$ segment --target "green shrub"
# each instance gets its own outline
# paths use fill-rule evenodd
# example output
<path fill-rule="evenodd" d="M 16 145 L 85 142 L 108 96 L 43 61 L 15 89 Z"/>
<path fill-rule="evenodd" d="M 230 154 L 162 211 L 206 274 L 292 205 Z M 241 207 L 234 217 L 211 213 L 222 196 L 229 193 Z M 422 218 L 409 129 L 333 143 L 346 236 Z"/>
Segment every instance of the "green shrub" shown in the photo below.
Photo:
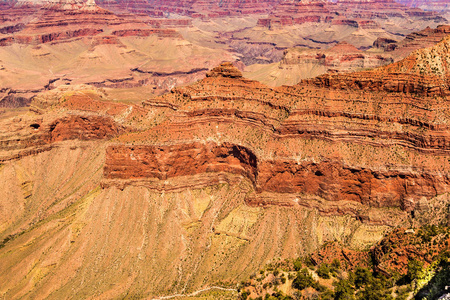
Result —
<path fill-rule="evenodd" d="M 244 291 L 240 294 L 239 299 L 241 300 L 245 300 L 249 297 L 250 293 L 248 291 Z"/>
<path fill-rule="evenodd" d="M 302 267 L 302 260 L 300 258 L 296 258 L 298 259 L 295 259 L 293 263 L 294 269 L 296 271 L 300 271 Z"/>
<path fill-rule="evenodd" d="M 420 260 L 413 259 L 408 262 L 407 278 L 409 279 L 409 283 L 413 281 L 421 278 L 423 271 L 423 262 L 419 261 Z"/>
<path fill-rule="evenodd" d="M 310 269 L 314 267 L 314 265 L 310 257 L 305 257 L 304 260 L 304 262 L 309 269 L 310 267 Z"/>
<path fill-rule="evenodd" d="M 292 287 L 299 290 L 302 290 L 308 287 L 311 287 L 314 283 L 314 281 L 312 277 L 309 273 L 307 269 L 301 269 L 297 274 L 297 275 L 292 284 Z"/>
<path fill-rule="evenodd" d="M 335 258 L 332 262 L 330 266 L 330 270 L 333 272 L 337 272 L 341 268 L 341 264 L 339 260 Z"/>
<path fill-rule="evenodd" d="M 333 298 L 333 299 L 338 300 L 353 300 L 355 299 L 354 295 L 354 291 L 351 285 L 348 280 L 342 279 L 335 283 L 334 282 L 335 288 Z"/>
<path fill-rule="evenodd" d="M 323 263 L 321 264 L 320 264 L 317 270 L 317 272 L 318 276 L 325 279 L 329 279 L 330 277 L 330 270 L 328 264 L 324 263 Z"/>
<path fill-rule="evenodd" d="M 368 268 L 357 267 L 357 268 L 355 271 L 353 279 L 354 279 L 354 284 L 356 288 L 360 288 L 365 285 L 370 283 L 372 279 L 372 272 L 367 269 Z"/>

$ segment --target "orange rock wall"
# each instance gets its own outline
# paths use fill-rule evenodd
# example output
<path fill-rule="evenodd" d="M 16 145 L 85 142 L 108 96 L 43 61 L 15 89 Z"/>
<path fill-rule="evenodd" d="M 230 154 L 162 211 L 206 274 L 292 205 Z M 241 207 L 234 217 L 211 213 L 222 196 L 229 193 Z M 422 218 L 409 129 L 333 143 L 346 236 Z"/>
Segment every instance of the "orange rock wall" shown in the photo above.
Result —
<path fill-rule="evenodd" d="M 432 197 L 450 191 L 450 175 L 433 172 L 415 172 L 410 170 L 398 171 L 376 171 L 368 169 L 346 166 L 338 162 L 327 161 L 318 163 L 308 162 L 297 162 L 290 160 L 261 161 L 248 149 L 244 147 L 227 143 L 220 145 L 211 142 L 204 144 L 200 143 L 182 144 L 170 146 L 124 145 L 114 145 L 107 148 L 104 175 L 106 179 L 139 179 L 150 178 L 162 180 L 179 176 L 185 176 L 211 172 L 225 172 L 245 176 L 253 182 L 258 192 L 266 191 L 280 193 L 302 193 L 320 196 L 329 201 L 348 200 L 376 207 L 400 207 L 405 210 L 413 210 L 415 201 L 422 197 Z"/>
<path fill-rule="evenodd" d="M 114 145 L 107 148 L 104 176 L 109 179 L 123 179 L 154 178 L 163 179 L 179 176 L 193 175 L 208 172 L 224 172 L 243 175 L 254 181 L 256 180 L 257 163 L 255 155 L 246 148 L 236 145 L 229 144 L 217 145 L 213 143 L 201 144 L 203 143 L 194 143 L 192 144 L 186 144 L 170 146 L 144 146 Z"/>

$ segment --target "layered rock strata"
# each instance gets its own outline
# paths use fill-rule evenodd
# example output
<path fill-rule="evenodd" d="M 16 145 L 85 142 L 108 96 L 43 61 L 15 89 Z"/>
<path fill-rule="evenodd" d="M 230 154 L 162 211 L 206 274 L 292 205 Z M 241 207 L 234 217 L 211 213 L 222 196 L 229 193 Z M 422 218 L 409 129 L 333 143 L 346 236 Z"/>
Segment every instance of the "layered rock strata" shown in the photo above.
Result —
<path fill-rule="evenodd" d="M 26 106 L 37 93 L 52 89 L 64 84 L 89 84 L 97 87 L 120 88 L 132 88 L 151 85 L 150 93 L 158 94 L 168 91 L 176 85 L 190 83 L 203 77 L 208 69 L 220 63 L 224 59 L 233 60 L 232 55 L 221 49 L 211 49 L 192 44 L 183 38 L 178 29 L 192 26 L 191 21 L 186 19 L 157 19 L 142 15 L 125 14 L 119 15 L 92 4 L 83 3 L 81 7 L 67 7 L 62 3 L 49 5 L 17 5 L 0 12 L 0 93 L 1 107 L 9 107 Z M 174 51 L 162 51 L 168 47 Z"/>
<path fill-rule="evenodd" d="M 414 209 L 416 203 L 423 197 L 431 198 L 449 191 L 449 179 L 446 171 L 450 145 L 445 104 L 448 94 L 444 82 L 432 77 L 402 74 L 365 72 L 345 75 L 325 76 L 303 82 L 297 86 L 271 89 L 256 82 L 242 78 L 237 69 L 227 63 L 209 72 L 207 79 L 192 86 L 174 89 L 170 95 L 145 103 L 150 107 L 166 107 L 175 112 L 170 125 L 160 128 L 154 133 L 163 136 L 168 134 L 174 138 L 178 136 L 196 136 L 195 130 L 216 124 L 220 133 L 222 124 L 239 128 L 254 128 L 256 136 L 260 136 L 261 141 L 254 140 L 246 151 L 251 151 L 256 157 L 255 173 L 248 178 L 255 183 L 255 190 L 259 192 L 290 193 L 300 193 L 316 195 L 330 201 L 344 199 L 376 207 L 398 207 L 409 211 Z M 396 162 L 389 166 L 367 161 L 362 165 L 349 159 L 350 155 L 317 158 L 312 161 L 298 160 L 290 146 L 284 146 L 284 153 L 271 153 L 276 159 L 267 159 L 268 149 L 253 152 L 269 139 L 284 145 L 297 139 L 310 140 L 313 145 L 315 140 L 323 140 L 312 148 L 323 154 L 316 146 L 332 149 L 334 143 L 340 144 L 355 143 L 372 151 L 391 152 L 384 147 L 394 147 L 410 156 L 429 157 L 422 163 L 415 161 L 412 165 Z M 105 178 L 115 179 L 120 169 L 130 170 L 134 164 L 138 164 L 136 171 L 121 179 L 142 178 L 140 170 L 148 164 L 146 156 L 154 157 L 155 148 L 138 148 L 134 154 L 132 146 L 127 146 L 122 154 L 114 154 L 119 148 L 109 149 Z M 176 147 L 196 148 L 199 154 L 212 146 L 198 144 L 187 144 L 174 147 L 161 148 L 160 164 L 150 167 L 156 170 L 168 169 L 183 162 L 172 161 L 172 157 L 185 157 L 182 150 L 178 155 Z M 163 143 L 164 137 L 136 135 L 123 139 L 133 141 L 155 139 Z M 186 159 L 185 167 L 195 173 L 200 169 Z M 446 162 L 436 170 L 433 160 Z M 220 172 L 224 170 L 211 168 L 210 172 Z M 249 139 L 236 145 L 248 145 Z M 160 178 L 151 171 L 149 177 Z M 237 140 L 230 137 L 223 141 Z M 338 91 L 330 92 L 330 87 Z M 259 112 L 251 112 L 250 107 Z M 222 147 L 218 143 L 213 147 Z"/>
<path fill-rule="evenodd" d="M 155 178 L 161 180 L 179 176 L 185 176 L 206 173 L 225 172 L 244 176 L 254 183 L 257 192 L 296 193 L 317 195 L 329 201 L 337 201 L 343 199 L 377 207 L 400 207 L 407 210 L 413 210 L 410 204 L 416 202 L 423 197 L 431 198 L 450 191 L 450 178 L 447 174 L 439 172 L 376 171 L 365 168 L 353 168 L 345 166 L 338 162 L 322 162 L 318 163 L 304 162 L 300 163 L 287 160 L 264 161 L 258 160 L 254 153 L 244 147 L 227 143 L 219 145 L 211 143 L 203 144 L 196 143 L 168 146 L 111 146 L 107 148 L 104 175 L 106 179 L 132 179 Z M 253 205 L 258 204 L 253 200 Z"/>
<path fill-rule="evenodd" d="M 162 180 L 173 177 L 192 175 L 208 172 L 223 172 L 241 175 L 248 177 L 253 183 L 256 179 L 257 166 L 256 157 L 252 152 L 245 148 L 237 145 L 227 144 L 218 145 L 211 143 L 205 145 L 198 143 L 193 144 L 188 144 L 169 146 L 163 146 L 159 147 L 155 146 L 111 146 L 107 148 L 104 175 L 106 179 L 125 179 L 156 178 Z"/>
<path fill-rule="evenodd" d="M 428 27 L 423 30 L 416 32 L 410 33 L 403 39 L 399 41 L 387 38 L 379 38 L 374 42 L 373 46 L 378 49 L 381 49 L 388 53 L 392 55 L 396 61 L 404 58 L 410 54 L 413 51 L 424 48 L 430 47 L 438 43 L 443 39 L 450 34 L 450 25 L 440 25 L 435 28 Z"/>
<path fill-rule="evenodd" d="M 333 22 L 334 25 L 348 25 L 356 28 L 360 27 L 364 29 L 376 29 L 380 28 L 378 24 L 372 20 L 391 18 L 403 18 L 414 17 L 430 19 L 435 19 L 438 23 L 446 20 L 434 12 L 428 11 L 426 12 L 419 9 L 410 9 L 392 0 L 388 1 L 344 1 L 334 2 L 323 1 L 301 2 L 286 2 L 279 4 L 271 14 L 269 18 L 261 19 L 257 24 L 268 27 L 301 24 L 309 22 L 319 23 L 326 22 Z"/>
<path fill-rule="evenodd" d="M 122 0 L 108 1 L 99 0 L 98 3 L 105 8 L 119 10 L 126 10 L 137 13 L 145 13 L 152 16 L 166 16 L 171 14 L 175 14 L 187 16 L 195 18 L 213 18 L 230 16 L 254 14 L 263 14 L 269 12 L 271 8 L 279 2 L 278 0 L 263 0 L 241 1 L 232 0 L 216 1 L 197 1 L 193 0 L 185 1 L 162 1 L 158 0 L 138 1 L 124 1 Z"/>

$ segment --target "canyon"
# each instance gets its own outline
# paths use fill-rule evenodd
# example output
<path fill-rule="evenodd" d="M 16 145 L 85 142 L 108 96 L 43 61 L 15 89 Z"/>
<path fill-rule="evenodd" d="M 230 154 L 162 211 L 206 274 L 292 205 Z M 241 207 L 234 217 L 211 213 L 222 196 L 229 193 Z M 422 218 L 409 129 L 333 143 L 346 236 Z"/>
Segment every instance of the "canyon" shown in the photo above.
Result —
<path fill-rule="evenodd" d="M 431 47 L 414 52 L 403 60 L 368 71 L 325 74 L 290 86 L 272 87 L 244 77 L 241 71 L 231 63 L 223 63 L 207 72 L 204 78 L 193 84 L 175 87 L 168 93 L 138 102 L 114 101 L 104 88 L 90 85 L 58 85 L 33 97 L 28 107 L 4 109 L 0 121 L 1 232 L 0 265 L 1 295 L 7 298 L 50 298 L 95 296 L 100 298 L 125 297 L 151 298 L 176 294 L 188 294 L 217 285 L 229 287 L 228 296 L 233 297 L 233 286 L 268 263 L 313 253 L 328 241 L 338 241 L 353 249 L 367 249 L 395 228 L 437 224 L 447 220 L 450 188 L 450 162 L 448 54 L 449 37 Z M 122 30 L 118 37 L 136 33 Z M 435 210 L 441 211 L 441 218 L 435 218 Z"/>
<path fill-rule="evenodd" d="M 446 249 L 443 244 L 430 246 L 430 251 L 421 253 L 405 230 L 447 225 L 450 218 L 450 30 L 441 14 L 404 6 L 389 0 L 282 2 L 271 0 L 231 1 L 37 1 L 23 0 L 15 3 L 0 2 L 0 283 L 0 296 L 7 299 L 116 298 L 160 299 L 185 296 L 236 299 L 238 285 L 267 265 L 309 256 L 318 264 L 340 257 L 354 266 L 373 256 L 379 272 L 406 272 L 409 256 L 431 263 L 433 253 Z"/>

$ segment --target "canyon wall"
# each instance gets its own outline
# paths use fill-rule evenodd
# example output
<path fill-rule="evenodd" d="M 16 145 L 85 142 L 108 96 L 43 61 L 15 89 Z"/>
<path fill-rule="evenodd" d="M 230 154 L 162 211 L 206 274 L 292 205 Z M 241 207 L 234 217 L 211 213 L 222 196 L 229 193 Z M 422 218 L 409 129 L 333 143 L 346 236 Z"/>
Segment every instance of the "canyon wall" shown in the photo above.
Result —
<path fill-rule="evenodd" d="M 32 99 L 29 107 L 14 110 L 2 108 L 0 118 L 0 281 L 0 296 L 10 299 L 31 298 L 39 299 L 84 298 L 94 295 L 100 298 L 150 298 L 191 293 L 217 285 L 229 288 L 232 295 L 236 284 L 269 263 L 301 256 L 314 252 L 327 241 L 338 241 L 353 249 L 367 249 L 396 228 L 440 222 L 447 217 L 450 188 L 450 106 L 447 76 L 448 38 L 434 47 L 418 52 L 398 63 L 371 71 L 343 74 L 328 74 L 290 86 L 272 87 L 245 78 L 232 63 L 224 63 L 206 73 L 203 79 L 192 84 L 172 88 L 170 92 L 160 96 L 142 97 L 142 101 L 116 100 L 113 92 L 85 85 L 65 84 L 43 91 Z M 114 45 L 121 36 L 111 34 L 103 46 Z M 157 72 L 143 64 L 140 72 Z M 430 66 L 421 73 L 420 66 Z"/>

